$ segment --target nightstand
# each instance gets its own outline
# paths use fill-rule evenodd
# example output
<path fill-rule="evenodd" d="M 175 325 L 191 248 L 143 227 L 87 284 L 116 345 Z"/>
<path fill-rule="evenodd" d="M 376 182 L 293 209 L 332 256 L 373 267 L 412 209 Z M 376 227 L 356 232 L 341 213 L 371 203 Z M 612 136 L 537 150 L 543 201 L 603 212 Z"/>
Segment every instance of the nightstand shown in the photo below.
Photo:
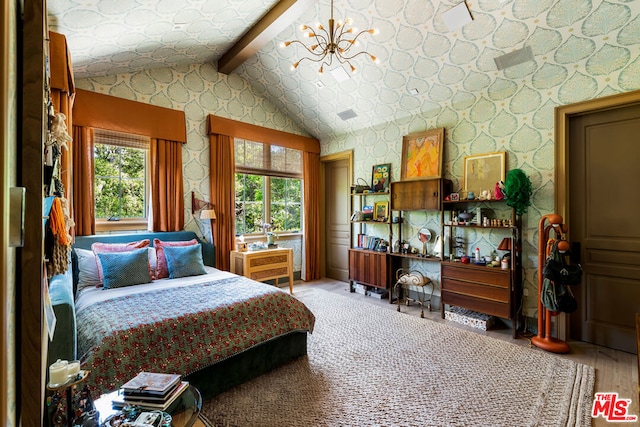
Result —
<path fill-rule="evenodd" d="M 258 281 L 263 281 L 275 279 L 277 287 L 279 278 L 284 277 L 288 277 L 289 283 L 289 290 L 292 295 L 293 291 L 293 248 L 278 248 L 276 249 L 271 249 L 241 252 L 236 250 L 231 251 L 231 255 L 230 266 L 231 272 Z"/>

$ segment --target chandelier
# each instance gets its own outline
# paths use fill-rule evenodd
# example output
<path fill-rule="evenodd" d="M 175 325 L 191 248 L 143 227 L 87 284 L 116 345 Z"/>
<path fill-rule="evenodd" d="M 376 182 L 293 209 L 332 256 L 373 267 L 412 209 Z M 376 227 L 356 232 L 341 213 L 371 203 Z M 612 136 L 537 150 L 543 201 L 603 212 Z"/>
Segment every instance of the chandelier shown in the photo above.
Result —
<path fill-rule="evenodd" d="M 333 4 L 333 0 L 331 0 L 331 15 L 329 20 L 328 29 L 318 23 L 315 30 L 306 25 L 302 25 L 300 29 L 304 32 L 310 30 L 303 35 L 312 39 L 315 44 L 308 46 L 300 40 L 285 41 L 281 46 L 286 47 L 294 43 L 299 43 L 312 55 L 309 57 L 304 57 L 293 64 L 291 68 L 294 71 L 302 61 L 307 60 L 313 62 L 320 63 L 319 73 L 323 73 L 324 66 L 331 67 L 334 57 L 341 64 L 348 64 L 352 72 L 356 72 L 356 67 L 350 62 L 355 58 L 361 55 L 369 56 L 372 61 L 378 64 L 378 59 L 373 55 L 365 51 L 354 53 L 351 50 L 357 43 L 359 37 L 364 33 L 368 33 L 374 35 L 378 31 L 374 29 L 370 29 L 357 32 L 357 28 L 347 27 L 351 25 L 351 19 L 347 19 L 343 24 L 341 21 L 335 22 L 333 14 L 334 10 Z M 355 37 L 351 36 L 356 33 Z"/>

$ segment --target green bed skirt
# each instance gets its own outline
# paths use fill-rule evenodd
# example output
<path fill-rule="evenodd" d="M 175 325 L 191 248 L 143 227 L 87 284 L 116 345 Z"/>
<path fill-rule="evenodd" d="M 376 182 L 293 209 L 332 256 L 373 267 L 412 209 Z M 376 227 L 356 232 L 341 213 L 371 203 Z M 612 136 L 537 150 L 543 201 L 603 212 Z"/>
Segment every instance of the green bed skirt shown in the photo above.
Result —
<path fill-rule="evenodd" d="M 278 338 L 264 343 L 210 366 L 186 376 L 186 380 L 199 389 L 204 401 L 225 391 L 259 376 L 290 361 L 307 354 L 307 332 L 293 332 Z"/>

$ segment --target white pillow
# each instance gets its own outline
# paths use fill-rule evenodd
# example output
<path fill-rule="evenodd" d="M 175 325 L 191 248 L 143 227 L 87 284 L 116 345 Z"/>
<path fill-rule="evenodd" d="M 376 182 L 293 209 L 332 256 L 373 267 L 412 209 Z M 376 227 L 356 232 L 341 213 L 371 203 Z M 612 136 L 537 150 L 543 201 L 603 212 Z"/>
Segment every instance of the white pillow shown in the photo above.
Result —
<path fill-rule="evenodd" d="M 157 258 L 156 249 L 153 247 L 148 247 L 148 257 L 150 268 L 150 270 L 153 274 L 155 279 L 155 274 L 157 266 Z"/>
<path fill-rule="evenodd" d="M 78 261 L 78 283 L 77 287 L 78 291 L 87 287 L 93 287 L 100 286 L 102 283 L 98 274 L 97 263 L 95 255 L 93 251 L 78 248 L 74 248 Z"/>
<path fill-rule="evenodd" d="M 87 250 L 78 248 L 74 248 L 78 259 L 78 281 L 77 290 L 79 291 L 87 287 L 99 287 L 103 284 L 100 279 L 97 267 L 97 261 L 95 254 L 92 250 Z M 150 267 L 150 271 L 155 272 L 157 260 L 156 251 L 154 247 L 148 247 L 148 256 Z"/>

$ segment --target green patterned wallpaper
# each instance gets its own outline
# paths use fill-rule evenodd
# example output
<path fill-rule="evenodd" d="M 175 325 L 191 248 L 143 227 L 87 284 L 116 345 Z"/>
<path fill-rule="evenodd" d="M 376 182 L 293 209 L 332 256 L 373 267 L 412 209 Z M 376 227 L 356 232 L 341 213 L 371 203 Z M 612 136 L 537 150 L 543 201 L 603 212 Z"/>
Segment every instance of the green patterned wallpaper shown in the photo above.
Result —
<path fill-rule="evenodd" d="M 286 116 L 275 108 L 272 103 L 256 94 L 248 83 L 237 76 L 219 74 L 212 65 L 201 65 L 179 66 L 171 68 L 159 68 L 127 74 L 78 80 L 76 84 L 78 88 L 169 108 L 186 111 L 187 141 L 183 150 L 185 206 L 185 229 L 200 233 L 191 212 L 191 191 L 195 191 L 196 196 L 205 200 L 209 200 L 209 139 L 206 133 L 206 117 L 210 114 L 293 133 L 308 136 Z M 301 243 L 299 239 L 288 240 L 280 239 L 277 243 L 283 247 L 294 247 L 294 271 L 301 271 Z M 206 227 L 204 237 L 209 235 L 208 224 L 202 221 L 201 226 Z"/>
<path fill-rule="evenodd" d="M 554 148 L 553 131 L 554 107 L 623 92 L 640 89 L 640 11 L 612 2 L 577 2 L 565 1 L 548 8 L 549 2 L 537 2 L 543 12 L 538 19 L 538 27 L 532 31 L 530 42 L 536 54 L 536 60 L 498 72 L 465 74 L 442 68 L 430 90 L 438 93 L 438 103 L 430 110 L 373 127 L 336 136 L 322 141 L 322 155 L 354 149 L 355 177 L 370 179 L 372 165 L 380 163 L 392 163 L 392 181 L 400 179 L 400 159 L 403 135 L 439 127 L 445 127 L 444 177 L 453 180 L 455 189 L 461 189 L 463 156 L 499 151 L 507 151 L 507 169 L 522 168 L 533 183 L 532 205 L 524 216 L 523 247 L 524 285 L 531 297 L 525 299 L 525 313 L 532 318 L 537 316 L 537 230 L 539 217 L 554 210 Z M 410 236 L 411 243 L 421 249 L 422 245 L 417 239 L 417 231 L 424 226 L 440 233 L 439 215 L 427 213 L 412 213 L 403 229 L 403 236 Z M 488 254 L 496 247 L 503 235 L 499 230 L 486 233 L 467 230 L 466 243 L 470 249 L 480 247 L 482 254 Z M 493 36 L 493 43 L 498 45 L 501 34 L 524 38 L 528 32 L 520 25 L 504 21 Z M 416 263 L 413 267 L 420 269 L 432 278 L 438 278 L 439 267 L 430 263 Z M 442 55 L 458 55 L 461 49 L 452 49 Z M 514 5 L 514 15 L 519 10 Z M 554 49 L 553 55 L 545 55 Z"/>
<path fill-rule="evenodd" d="M 266 46 L 234 74 L 222 76 L 210 65 L 178 66 L 78 80 L 77 87 L 186 111 L 188 138 L 184 154 L 185 198 L 191 190 L 208 198 L 208 140 L 205 134 L 205 116 L 210 113 L 295 133 L 321 135 L 322 155 L 354 149 L 355 177 L 370 178 L 372 164 L 392 163 L 392 180 L 398 180 L 402 135 L 438 127 L 446 128 L 445 176 L 460 186 L 463 156 L 496 151 L 507 151 L 507 169 L 522 168 L 530 177 L 534 190 L 532 205 L 525 216 L 523 259 L 525 270 L 525 287 L 535 296 L 537 263 L 536 232 L 539 217 L 553 210 L 554 186 L 553 107 L 640 88 L 640 7 L 638 2 L 621 0 L 537 1 L 514 0 L 510 1 L 482 0 L 469 4 L 475 20 L 452 34 L 437 20 L 432 21 L 435 28 L 419 35 L 419 46 L 410 41 L 418 35 L 410 29 L 419 25 L 408 11 L 428 7 L 438 9 L 433 3 L 407 2 L 411 7 L 402 12 L 401 2 L 386 1 L 399 7 L 376 9 L 391 35 L 376 42 L 388 45 L 387 63 L 377 69 L 363 67 L 364 82 L 333 86 L 318 91 L 309 72 L 299 71 L 304 81 L 297 83 L 282 70 L 287 59 L 276 50 L 277 41 Z M 523 46 L 531 46 L 536 60 L 497 72 L 492 57 Z M 405 235 L 414 235 L 424 225 L 435 231 L 440 229 L 437 214 L 412 214 L 406 225 Z M 332 118 L 336 106 L 351 105 L 352 100 L 358 106 L 365 106 L 360 117 L 351 122 Z M 491 252 L 500 236 L 476 234 L 469 237 L 468 246 Z M 403 91 L 407 85 L 420 88 L 420 97 L 408 97 Z M 526 299 L 526 314 L 535 317 L 535 297 Z M 433 277 L 437 277 L 438 266 L 422 267 Z M 187 227 L 196 230 L 193 220 L 187 211 Z M 388 15 L 385 11 L 397 9 L 396 16 Z M 289 29 L 278 38 L 290 36 Z"/>

